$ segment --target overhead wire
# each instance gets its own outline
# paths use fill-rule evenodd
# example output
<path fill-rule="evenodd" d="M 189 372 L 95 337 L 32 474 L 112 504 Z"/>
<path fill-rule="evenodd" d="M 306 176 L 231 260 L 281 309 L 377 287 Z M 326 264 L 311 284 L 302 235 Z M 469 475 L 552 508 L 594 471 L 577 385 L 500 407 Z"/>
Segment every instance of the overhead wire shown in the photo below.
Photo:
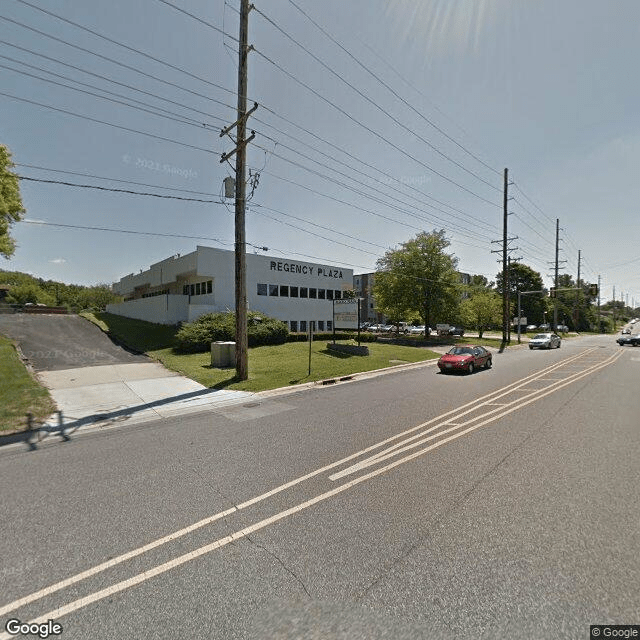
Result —
<path fill-rule="evenodd" d="M 19 101 L 34 105 L 90 121 L 126 131 L 142 135 L 174 144 L 205 152 L 210 154 L 221 153 L 220 151 L 216 151 L 183 142 L 169 138 L 127 127 L 73 112 L 72 111 L 56 107 L 36 101 L 14 95 L 4 92 L 0 92 L 0 95 Z"/>
<path fill-rule="evenodd" d="M 102 55 L 81 48 L 81 50 L 86 51 L 93 54 L 99 56 L 97 57 L 103 58 L 118 65 L 131 69 L 135 71 L 153 79 L 158 80 L 165 83 L 170 85 L 176 87 L 193 94 L 223 105 L 231 109 L 232 108 L 234 107 L 231 106 L 204 95 L 186 88 L 181 86 L 174 83 L 169 83 L 161 78 L 148 74 L 147 74 L 127 65 L 122 65 L 124 64 L 117 61 Z M 38 34 L 39 33 L 46 36 L 46 37 L 50 37 L 56 40 L 73 47 L 77 47 L 71 43 L 69 43 L 66 41 L 56 38 L 38 30 L 35 30 Z M 446 203 L 442 203 L 439 201 L 420 190 L 416 190 L 417 191 L 422 194 L 434 200 L 435 201 L 440 203 L 452 209 L 452 210 L 456 210 L 455 208 L 450 205 Z M 167 64 L 165 65 L 171 68 L 176 68 L 175 66 L 165 62 L 155 57 L 152 57 L 153 60 L 162 64 Z M 115 44 L 117 44 L 131 50 L 132 48 L 127 45 L 118 42 L 110 38 L 109 37 L 109 41 Z M 13 21 L 9 19 L 9 21 L 14 22 L 19 25 L 31 30 L 34 30 L 32 28 L 17 22 L 18 21 Z M 188 74 L 186 75 L 192 75 L 190 76 L 195 77 L 205 82 L 208 82 L 207 80 L 194 75 L 187 72 L 184 72 Z M 73 23 L 73 25 L 86 30 L 86 28 L 81 25 L 76 24 L 78 23 Z M 271 110 L 267 109 L 269 111 L 274 115 L 278 116 L 276 117 L 281 117 L 275 112 Z M 135 51 L 142 54 L 143 55 L 149 55 L 134 49 L 133 50 Z M 57 17 L 63 20 L 65 19 L 60 17 L 55 14 L 52 14 L 55 17 Z M 282 118 L 286 121 L 292 124 L 296 123 L 292 123 L 285 118 Z M 311 135 L 314 135 L 309 132 L 309 131 L 302 128 L 304 130 Z M 10 43 L 6 43 L 12 46 L 17 46 Z M 89 29 L 89 32 L 93 33 L 93 31 Z M 80 70 L 85 72 L 87 71 L 77 68 Z M 213 82 L 214 86 L 219 86 L 214 83 Z M 61 62 L 61 64 L 67 64 L 65 63 Z M 17 47 L 22 49 L 24 49 L 21 47 Z M 52 13 L 51 12 L 47 12 L 50 14 Z M 40 54 L 34 54 L 37 55 L 42 55 Z M 213 84 L 211 83 L 209 81 L 209 84 Z M 70 66 L 74 66 L 72 65 L 67 65 Z M 427 205 L 430 206 L 434 206 L 432 205 Z M 56 61 L 55 59 L 52 60 Z"/>
<path fill-rule="evenodd" d="M 331 66 L 327 64 L 284 30 L 273 20 L 258 8 L 254 6 L 253 10 L 260 15 L 270 24 L 292 42 L 304 51 L 330 73 L 344 84 L 349 87 L 365 100 L 403 129 L 413 136 L 417 138 L 436 153 L 459 168 L 491 188 L 499 192 L 502 190 L 480 176 L 449 156 L 438 148 L 432 143 L 407 126 L 381 106 L 378 101 L 371 98 L 362 91 L 346 80 L 344 76 L 335 71 Z M 375 74 L 371 74 L 377 79 L 382 82 Z M 398 98 L 398 95 L 390 89 Z M 384 82 L 383 85 L 389 88 Z M 402 101 L 409 106 L 406 101 Z"/>

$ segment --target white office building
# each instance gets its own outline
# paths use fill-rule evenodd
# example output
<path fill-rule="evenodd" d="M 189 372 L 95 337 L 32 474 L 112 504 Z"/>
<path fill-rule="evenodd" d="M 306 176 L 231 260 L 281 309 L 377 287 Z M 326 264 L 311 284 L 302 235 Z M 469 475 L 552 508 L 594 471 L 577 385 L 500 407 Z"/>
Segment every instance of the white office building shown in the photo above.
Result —
<path fill-rule="evenodd" d="M 152 265 L 148 270 L 126 276 L 113 285 L 113 292 L 124 297 L 124 302 L 107 306 L 107 312 L 162 324 L 173 324 L 192 321 L 205 313 L 235 311 L 235 259 L 233 251 L 198 246 L 196 251 L 182 256 L 178 254 Z M 307 331 L 310 321 L 316 331 L 332 330 L 333 300 L 342 298 L 345 291 L 353 289 L 353 270 L 335 266 L 262 255 L 246 254 L 248 310 L 260 312 L 286 322 L 291 331 Z"/>

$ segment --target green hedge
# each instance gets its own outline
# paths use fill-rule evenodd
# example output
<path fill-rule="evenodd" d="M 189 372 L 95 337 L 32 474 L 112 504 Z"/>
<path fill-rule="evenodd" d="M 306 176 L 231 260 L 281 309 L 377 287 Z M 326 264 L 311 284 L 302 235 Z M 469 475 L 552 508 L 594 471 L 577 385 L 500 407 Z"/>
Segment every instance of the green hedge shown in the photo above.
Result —
<path fill-rule="evenodd" d="M 177 331 L 175 338 L 175 349 L 180 352 L 192 353 L 209 351 L 211 342 L 218 341 L 235 341 L 235 313 L 228 312 L 226 313 L 212 313 L 203 315 L 193 322 L 185 324 Z M 260 313 L 249 312 L 247 316 L 248 334 L 248 345 L 252 347 L 265 345 L 282 344 L 287 341 L 288 331 L 287 325 L 281 321 L 266 316 Z"/>
<path fill-rule="evenodd" d="M 358 340 L 357 332 L 336 331 L 335 336 L 336 340 Z M 296 333 L 290 333 L 287 339 L 288 342 L 303 342 L 308 341 L 308 333 L 304 332 L 300 332 Z M 313 332 L 313 341 L 332 341 L 334 336 L 333 332 Z M 360 342 L 375 342 L 378 336 L 372 333 L 362 331 L 360 334 Z"/>

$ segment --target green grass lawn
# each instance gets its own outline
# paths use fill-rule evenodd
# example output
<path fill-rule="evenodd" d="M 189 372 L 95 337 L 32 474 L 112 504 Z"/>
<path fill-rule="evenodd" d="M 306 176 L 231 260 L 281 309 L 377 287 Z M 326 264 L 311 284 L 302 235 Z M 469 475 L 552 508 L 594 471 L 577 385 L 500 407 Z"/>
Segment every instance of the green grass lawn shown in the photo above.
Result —
<path fill-rule="evenodd" d="M 93 314 L 82 314 L 85 318 L 97 324 L 118 341 L 159 361 L 168 368 L 178 372 L 208 387 L 255 391 L 259 391 L 331 378 L 393 366 L 398 364 L 415 362 L 437 358 L 439 354 L 423 347 L 403 346 L 388 344 L 368 343 L 370 356 L 349 355 L 328 351 L 326 341 L 317 341 L 312 344 L 311 372 L 309 376 L 309 342 L 294 342 L 281 345 L 250 348 L 248 353 L 249 379 L 245 381 L 236 381 L 234 368 L 212 368 L 210 353 L 182 354 L 174 352 L 172 345 L 175 328 L 150 323 L 105 313 Z"/>
<path fill-rule="evenodd" d="M 48 390 L 38 383 L 30 374 L 20 359 L 12 342 L 0 334 L 0 431 L 20 429 L 27 427 L 26 416 L 27 412 L 32 412 L 36 423 L 43 421 L 51 415 L 56 409 L 55 405 L 49 394 Z"/>

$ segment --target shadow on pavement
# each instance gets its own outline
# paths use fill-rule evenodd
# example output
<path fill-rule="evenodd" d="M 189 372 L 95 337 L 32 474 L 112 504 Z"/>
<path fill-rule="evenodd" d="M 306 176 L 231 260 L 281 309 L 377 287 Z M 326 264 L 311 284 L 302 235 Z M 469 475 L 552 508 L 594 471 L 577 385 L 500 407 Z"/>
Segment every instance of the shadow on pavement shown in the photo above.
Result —
<path fill-rule="evenodd" d="M 104 421 L 125 421 L 143 411 L 182 401 L 205 396 L 209 394 L 215 394 L 218 390 L 214 388 L 208 388 L 190 392 L 116 410 L 101 413 L 97 413 L 79 418 L 61 425 L 45 425 L 33 429 L 4 436 L 0 436 L 0 446 L 20 442 L 24 442 L 28 445 L 30 450 L 36 450 L 38 442 L 42 440 L 42 434 L 58 434 L 66 441 L 70 439 L 69 435 L 76 431 L 81 427 Z M 158 419 L 162 419 L 162 415 L 158 414 Z"/>

